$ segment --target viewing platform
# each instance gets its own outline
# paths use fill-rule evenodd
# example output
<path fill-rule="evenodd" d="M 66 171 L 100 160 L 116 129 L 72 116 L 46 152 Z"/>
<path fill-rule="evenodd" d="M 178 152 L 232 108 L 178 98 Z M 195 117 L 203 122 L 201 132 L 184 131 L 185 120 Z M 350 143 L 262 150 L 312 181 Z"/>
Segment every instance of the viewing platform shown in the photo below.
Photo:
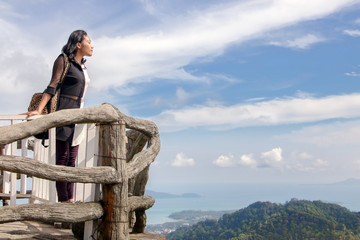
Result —
<path fill-rule="evenodd" d="M 36 116 L 26 120 L 25 115 L 0 116 L 0 167 L 1 171 L 0 182 L 0 199 L 7 202 L 10 206 L 0 207 L 0 239 L 14 239 L 18 236 L 29 234 L 25 239 L 53 239 L 49 237 L 54 234 L 54 239 L 71 239 L 75 238 L 66 229 L 54 228 L 54 224 L 43 224 L 56 222 L 68 223 L 74 225 L 83 224 L 81 239 L 87 240 L 102 239 L 120 240 L 141 239 L 164 239 L 164 237 L 148 233 L 144 233 L 146 225 L 146 215 L 145 211 L 153 206 L 155 199 L 144 194 L 149 175 L 149 166 L 155 159 L 160 150 L 160 138 L 157 126 L 153 122 L 126 116 L 110 103 L 103 105 L 80 109 L 68 109 L 42 116 Z M 55 157 L 56 127 L 65 126 L 71 124 L 85 124 L 85 138 L 80 145 L 76 167 L 59 166 L 55 164 Z M 55 181 L 71 182 L 75 183 L 74 192 L 74 199 L 77 203 L 58 203 L 56 194 Z M 44 147 L 41 140 L 32 137 L 47 130 L 49 131 L 49 138 L 45 144 L 49 147 Z M 34 237 L 29 236 L 34 233 Z"/>

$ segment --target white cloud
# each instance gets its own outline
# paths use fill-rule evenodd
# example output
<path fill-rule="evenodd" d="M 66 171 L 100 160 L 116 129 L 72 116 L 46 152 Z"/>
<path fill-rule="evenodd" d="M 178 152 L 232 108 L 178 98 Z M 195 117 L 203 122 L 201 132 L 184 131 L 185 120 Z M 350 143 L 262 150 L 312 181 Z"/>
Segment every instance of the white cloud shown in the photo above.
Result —
<path fill-rule="evenodd" d="M 42 51 L 33 39 L 26 31 L 22 31 L 17 25 L 0 18 L 0 53 L 1 51 L 0 60 L 0 100 L 2 103 L 2 114 L 17 114 L 26 111 L 32 95 L 36 92 L 42 92 L 50 81 L 51 69 L 45 58 L 41 55 Z M 7 13 L 12 16 L 16 15 L 10 12 Z M 4 9 L 6 10 L 11 7 L 5 7 Z"/>
<path fill-rule="evenodd" d="M 260 155 L 261 160 L 257 161 L 254 157 L 253 153 L 241 155 L 237 162 L 233 155 L 234 154 L 222 155 L 215 160 L 213 164 L 219 167 L 226 168 L 242 166 L 245 167 L 261 169 L 271 169 L 274 171 L 282 171 L 286 170 L 294 173 L 305 172 L 310 172 L 314 173 L 326 170 L 329 165 L 330 165 L 329 161 L 314 157 L 314 156 L 306 152 L 292 152 L 290 156 L 286 157 L 287 161 L 284 161 L 283 150 L 282 147 L 274 148 L 269 151 L 263 152 Z M 353 164 L 360 164 L 360 162 L 354 161 Z"/>
<path fill-rule="evenodd" d="M 317 169 L 312 166 L 305 165 L 301 163 L 294 163 L 296 164 L 292 164 L 294 165 L 289 168 L 294 171 L 301 172 L 314 173 L 316 170 Z"/>
<path fill-rule="evenodd" d="M 255 98 L 247 99 L 246 102 L 258 102 L 266 100 L 266 98 L 264 97 L 257 97 L 259 98 Z"/>
<path fill-rule="evenodd" d="M 323 159 L 318 159 L 314 161 L 309 163 L 305 163 L 303 164 L 299 163 L 293 166 L 293 169 L 297 171 L 307 172 L 311 172 L 313 173 L 323 171 L 327 169 L 325 167 L 329 165 L 328 161 L 322 160 Z"/>
<path fill-rule="evenodd" d="M 238 82 L 236 83 L 241 82 L 243 82 L 243 80 L 239 79 L 229 76 L 218 74 L 214 74 L 206 73 L 203 77 L 204 80 L 209 80 L 210 83 L 210 80 L 216 80 L 220 81 L 233 83 Z"/>
<path fill-rule="evenodd" d="M 352 162 L 354 163 L 353 164 L 357 166 L 358 167 L 360 167 L 360 160 L 356 160 Z"/>
<path fill-rule="evenodd" d="M 240 158 L 240 164 L 246 166 L 255 166 L 257 165 L 257 161 L 253 158 L 253 154 L 243 154 Z"/>
<path fill-rule="evenodd" d="M 316 158 L 313 154 L 310 154 L 306 152 L 292 152 L 291 155 L 286 157 L 286 162 L 282 154 L 281 148 L 276 148 L 271 151 L 265 153 L 267 156 L 263 156 L 265 160 L 264 167 L 270 167 L 282 170 L 286 169 L 288 171 L 295 173 L 303 172 L 306 173 L 315 173 L 327 170 L 327 168 L 330 164 L 328 160 L 324 160 L 320 158 Z"/>
<path fill-rule="evenodd" d="M 176 94 L 178 101 L 183 102 L 187 101 L 190 96 L 182 87 L 178 87 L 176 90 Z"/>
<path fill-rule="evenodd" d="M 317 19 L 342 9 L 358 2 L 354 0 L 341 0 L 293 1 L 275 0 L 271 1 L 258 0 L 254 1 L 241 1 L 215 5 L 207 9 L 188 11 L 186 15 L 167 18 L 170 22 L 157 26 L 153 26 L 154 31 L 140 32 L 132 35 L 112 37 L 102 37 L 95 39 L 96 47 L 94 57 L 89 64 L 93 70 L 94 76 L 93 86 L 97 88 L 117 87 L 132 82 L 141 82 L 156 78 L 191 80 L 203 80 L 203 77 L 194 76 L 184 70 L 184 66 L 200 58 L 206 58 L 220 55 L 230 44 L 239 43 L 259 37 L 264 33 L 275 30 L 304 21 Z M 304 48 L 321 39 L 311 34 L 303 38 L 288 43 L 288 45 Z M 145 1 L 149 12 L 156 14 L 151 4 Z"/>
<path fill-rule="evenodd" d="M 348 73 L 345 73 L 346 76 L 357 77 L 359 77 L 360 75 L 360 73 L 352 72 Z"/>
<path fill-rule="evenodd" d="M 320 159 L 318 159 L 314 162 L 314 166 L 320 167 L 327 166 L 328 166 L 328 161 Z"/>
<path fill-rule="evenodd" d="M 154 15 L 157 13 L 158 13 L 158 9 L 156 5 L 154 5 L 154 2 L 147 0 L 138 0 L 142 3 L 143 3 L 145 9 L 149 14 Z"/>
<path fill-rule="evenodd" d="M 192 158 L 190 158 L 186 157 L 184 153 L 178 153 L 176 156 L 176 157 L 171 163 L 172 166 L 175 167 L 190 167 L 195 165 L 195 160 Z"/>
<path fill-rule="evenodd" d="M 330 146 L 346 146 L 353 145 L 357 146 L 360 145 L 359 139 L 360 133 L 360 121 L 358 120 L 340 122 L 324 123 L 302 128 L 302 129 L 294 131 L 288 134 L 276 137 L 280 139 L 293 142 L 310 144 L 314 146 L 323 146 L 321 147 Z"/>
<path fill-rule="evenodd" d="M 253 153 L 241 155 L 239 161 L 236 163 L 242 166 L 261 169 L 264 168 L 271 168 L 281 170 L 283 169 L 284 165 L 282 153 L 282 148 L 278 147 L 280 148 L 273 148 L 272 150 L 265 152 L 261 153 L 261 160 L 257 161 L 254 157 Z M 235 164 L 235 163 L 232 159 L 224 158 L 224 156 L 221 156 L 221 162 L 225 162 L 228 163 L 229 161 L 228 167 L 236 165 Z"/>
<path fill-rule="evenodd" d="M 352 37 L 360 37 L 360 30 L 344 30 L 343 33 Z"/>
<path fill-rule="evenodd" d="M 207 7 L 193 4 L 186 10 L 186 4 L 182 4 L 183 9 L 171 11 L 174 7 L 172 3 L 168 1 L 158 2 L 162 7 L 161 11 L 155 10 L 149 1 L 143 1 L 148 11 L 153 15 L 150 22 L 138 28 L 133 28 L 137 24 L 131 25 L 131 30 L 123 31 L 126 21 L 104 21 L 103 25 L 99 24 L 101 18 L 95 18 L 96 24 L 92 24 L 91 19 L 87 26 L 97 25 L 97 29 L 88 29 L 95 46 L 94 55 L 87 63 L 92 81 L 91 88 L 99 90 L 120 88 L 125 86 L 129 83 L 140 83 L 162 78 L 179 81 L 210 81 L 212 76 L 201 74 L 194 75 L 183 68 L 196 61 L 211 60 L 215 57 L 221 55 L 225 49 L 235 43 L 239 44 L 252 39 L 261 38 L 263 34 L 302 22 L 321 18 L 357 3 L 357 0 L 339 0 L 295 1 L 273 0 L 255 0 L 253 1 L 226 1 Z M 9 68 L 0 70 L 0 83 L 8 92 L 13 91 L 12 99 L 19 99 L 18 106 L 11 105 L 12 109 L 24 108 L 36 87 L 42 86 L 40 92 L 44 89 L 49 81 L 54 56 L 58 54 L 68 35 L 68 29 L 73 29 L 73 21 L 62 21 L 67 16 L 59 13 L 66 12 L 61 9 L 49 19 L 38 24 L 40 18 L 17 8 L 15 3 L 1 3 L 0 32 L 0 66 L 5 63 L 14 64 Z M 104 6 L 98 7 L 94 2 L 83 7 L 93 10 L 97 9 L 103 13 L 109 13 Z M 138 93 L 135 88 L 122 88 L 127 96 Z M 9 95 L 2 94 L 0 99 L 5 107 Z M 226 76 L 217 76 L 224 81 L 239 81 Z M 167 21 L 155 20 L 157 14 L 161 14 Z M 36 7 L 36 3 L 30 3 L 24 7 Z M 29 20 L 28 24 L 17 24 L 23 22 L 25 18 Z M 145 22 L 150 16 L 140 18 Z M 75 19 L 84 18 L 80 13 Z M 92 36 L 91 31 L 98 34 Z M 127 34 L 119 35 L 120 31 Z M 102 32 L 98 29 L 107 29 Z M 29 95 L 23 94 L 25 90 Z"/>
<path fill-rule="evenodd" d="M 278 147 L 280 148 L 274 148 L 270 151 L 266 152 L 264 152 L 261 154 L 261 158 L 265 159 L 265 161 L 267 164 L 278 163 L 282 161 L 283 160 L 282 153 L 282 148 Z"/>
<path fill-rule="evenodd" d="M 306 49 L 310 47 L 312 45 L 321 42 L 325 41 L 325 39 L 321 37 L 312 34 L 308 34 L 304 36 L 293 40 L 282 41 L 282 42 L 275 41 L 268 43 L 271 45 L 283 47 L 292 48 Z"/>
<path fill-rule="evenodd" d="M 311 159 L 314 157 L 312 155 L 305 152 L 303 152 L 299 154 L 299 157 L 302 159 Z"/>
<path fill-rule="evenodd" d="M 295 94 L 295 97 L 303 99 L 309 98 L 313 98 L 315 95 L 311 93 L 302 91 L 301 90 L 297 90 Z"/>
<path fill-rule="evenodd" d="M 239 160 L 237 161 L 234 156 L 233 154 L 226 154 L 228 155 L 223 155 L 219 156 L 216 160 L 213 161 L 213 164 L 216 166 L 225 168 L 229 167 L 233 167 L 239 165 L 245 166 L 248 167 L 255 167 L 257 164 L 256 160 L 253 158 L 253 154 L 245 154 L 241 155 Z"/>
<path fill-rule="evenodd" d="M 162 131 L 173 131 L 193 127 L 218 128 L 222 127 L 227 129 L 252 126 L 260 126 L 284 124 L 313 122 L 339 118 L 351 118 L 360 116 L 360 93 L 354 94 L 329 96 L 321 98 L 315 98 L 311 97 L 305 98 L 291 98 L 275 99 L 267 101 L 244 104 L 239 104 L 231 106 L 198 106 L 175 110 L 167 110 L 156 116 L 150 118 L 156 122 Z"/>
<path fill-rule="evenodd" d="M 229 155 L 223 155 L 219 156 L 216 160 L 213 161 L 213 164 L 220 167 L 231 167 L 236 165 L 236 163 L 234 159 L 234 156 L 231 154 L 227 154 Z"/>

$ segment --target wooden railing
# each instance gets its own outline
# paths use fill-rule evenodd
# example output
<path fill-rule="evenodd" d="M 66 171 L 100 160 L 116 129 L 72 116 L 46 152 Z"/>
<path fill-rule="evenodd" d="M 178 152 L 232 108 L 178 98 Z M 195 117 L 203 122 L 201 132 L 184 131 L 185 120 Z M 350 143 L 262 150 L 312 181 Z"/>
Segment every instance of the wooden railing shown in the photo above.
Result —
<path fill-rule="evenodd" d="M 0 196 L 4 202 L 9 199 L 11 201 L 6 201 L 6 204 L 10 203 L 10 205 L 16 205 L 16 200 L 23 198 L 31 198 L 31 194 L 28 194 L 27 190 L 28 188 L 27 176 L 23 174 L 19 176 L 15 173 L 11 173 L 2 171 L 1 173 L 2 177 L 0 179 Z M 20 149 L 21 149 L 19 154 L 17 143 L 14 142 L 5 146 L 5 148 L 1 148 L 1 155 L 5 154 L 6 155 L 19 155 L 24 157 L 28 156 L 27 145 L 27 139 L 23 139 L 20 143 L 21 145 Z M 25 116 L 17 115 L 13 116 L 0 116 L 1 125 L 11 125 L 15 124 L 19 121 L 25 119 Z M 21 179 L 18 185 L 17 183 L 17 179 L 19 178 Z M 20 191 L 16 192 L 18 188 Z"/>
<path fill-rule="evenodd" d="M 113 106 L 109 104 L 82 109 L 72 109 L 59 111 L 33 120 L 0 127 L 0 147 L 8 149 L 11 145 L 11 155 L 0 156 L 0 169 L 11 172 L 11 186 L 0 195 L 9 194 L 10 206 L 0 208 L 0 223 L 25 220 L 33 220 L 53 222 L 86 222 L 85 226 L 95 229 L 102 229 L 96 234 L 91 234 L 93 238 L 112 239 L 129 239 L 129 231 L 143 232 L 146 225 L 145 210 L 151 207 L 154 203 L 154 199 L 149 196 L 144 196 L 145 187 L 147 180 L 149 166 L 154 160 L 160 149 L 160 139 L 157 127 L 153 122 L 129 117 L 123 114 Z M 86 159 L 91 161 L 75 168 L 50 164 L 55 158 L 52 151 L 55 146 L 53 141 L 54 129 L 50 137 L 50 146 L 48 152 L 42 153 L 50 159 L 50 163 L 38 161 L 35 155 L 40 153 L 34 152 L 35 158 L 30 158 L 26 153 L 25 144 L 28 138 L 45 130 L 70 124 L 79 124 L 81 123 L 93 124 L 88 126 L 88 137 L 87 144 L 93 144 L 83 152 Z M 83 183 L 82 189 L 90 188 L 93 199 L 88 198 L 80 203 L 55 203 L 55 190 L 51 184 L 45 185 L 42 190 L 50 192 L 48 199 L 32 194 L 23 196 L 43 203 L 39 204 L 32 203 L 23 205 L 14 206 L 14 199 L 23 194 L 26 186 L 21 185 L 21 191 L 17 194 L 13 184 L 17 178 L 17 173 L 21 174 L 22 184 L 26 178 L 25 174 L 37 178 L 53 181 L 62 181 Z M 22 156 L 17 156 L 17 140 L 22 140 Z M 102 197 L 99 202 L 99 188 L 87 184 L 101 184 Z M 94 228 L 93 220 L 101 223 Z M 84 234 L 84 239 L 89 239 L 89 235 Z M 94 166 L 97 159 L 99 166 Z M 148 148 L 142 150 L 146 143 Z M 79 157 L 82 151 L 80 146 Z"/>

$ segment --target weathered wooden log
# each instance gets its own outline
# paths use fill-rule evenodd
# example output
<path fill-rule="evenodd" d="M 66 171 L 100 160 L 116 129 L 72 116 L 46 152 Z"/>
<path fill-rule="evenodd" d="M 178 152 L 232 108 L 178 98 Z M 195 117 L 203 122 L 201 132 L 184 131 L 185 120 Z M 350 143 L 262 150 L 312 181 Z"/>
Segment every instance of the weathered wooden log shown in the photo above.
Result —
<path fill-rule="evenodd" d="M 117 121 L 119 117 L 118 111 L 115 107 L 110 104 L 103 104 L 103 105 L 80 109 L 69 109 L 58 111 L 30 121 L 7 126 L 0 127 L 0 145 L 4 145 L 13 142 L 17 140 L 22 139 L 33 136 L 46 130 L 54 127 L 63 126 L 71 124 L 82 123 L 108 123 Z"/>
<path fill-rule="evenodd" d="M 129 178 L 133 178 L 137 175 L 153 162 L 160 150 L 160 138 L 156 124 L 150 121 L 129 117 L 120 112 L 117 108 L 110 104 L 103 104 L 103 105 L 80 109 L 69 109 L 58 111 L 30 121 L 13 125 L 0 127 L 0 147 L 17 140 L 26 138 L 42 132 L 47 129 L 60 126 L 79 123 L 109 123 L 121 120 L 125 121 L 126 126 L 131 129 L 134 129 L 143 133 L 150 138 L 149 142 L 149 146 L 146 150 L 136 154 L 131 162 L 127 166 Z"/>
<path fill-rule="evenodd" d="M 0 127 L 0 146 L 22 139 L 29 137 L 42 132 L 47 129 L 60 126 L 79 123 L 111 123 L 119 120 L 123 120 L 128 128 L 134 129 L 143 133 L 150 138 L 149 142 L 149 146 L 146 150 L 136 154 L 131 162 L 127 165 L 128 175 L 129 178 L 133 178 L 137 175 L 153 162 L 160 150 L 160 139 L 157 126 L 153 122 L 145 120 L 129 117 L 120 112 L 117 108 L 110 104 L 103 104 L 103 105 L 80 109 L 69 109 L 58 111 L 30 121 L 13 125 Z"/>
<path fill-rule="evenodd" d="M 127 148 L 127 156 L 126 154 L 127 162 L 129 162 L 134 156 L 134 155 L 142 151 L 146 144 L 148 140 L 148 137 L 142 133 L 136 130 L 130 130 L 126 132 L 126 134 L 128 141 L 126 146 Z"/>
<path fill-rule="evenodd" d="M 117 111 L 118 118 L 126 122 L 126 127 L 130 129 L 134 129 L 143 133 L 149 137 L 154 136 L 158 134 L 158 129 L 155 123 L 152 122 L 152 121 L 135 118 L 127 116 L 119 111 L 117 108 L 113 108 Z"/>
<path fill-rule="evenodd" d="M 160 138 L 158 134 L 157 134 L 150 139 L 149 143 L 149 147 L 145 150 L 135 155 L 132 160 L 127 164 L 128 176 L 129 178 L 133 178 L 136 176 L 153 162 L 155 159 L 160 150 Z"/>
<path fill-rule="evenodd" d="M 130 130 L 126 133 L 128 141 L 126 145 L 127 149 L 127 157 L 126 155 L 127 162 L 130 162 L 134 156 L 136 154 L 142 151 L 148 140 L 148 138 L 142 133 L 138 131 L 134 130 Z M 132 179 L 129 179 L 129 193 L 130 193 L 137 196 L 145 195 L 143 194 L 138 194 L 134 193 L 135 185 L 137 180 L 136 180 L 139 176 L 139 175 Z"/>
<path fill-rule="evenodd" d="M 128 216 L 129 212 L 128 199 L 128 179 L 126 169 L 126 141 L 125 122 L 119 122 L 100 126 L 99 137 L 100 142 L 99 149 L 99 154 L 100 160 L 103 166 L 110 166 L 116 169 L 121 179 L 121 184 L 102 184 L 104 208 L 105 214 L 102 222 L 103 230 L 102 235 L 103 239 L 125 240 L 129 239 L 129 231 Z"/>
<path fill-rule="evenodd" d="M 106 103 L 107 104 L 80 109 L 67 109 L 58 111 L 51 114 L 45 115 L 43 117 L 34 119 L 30 121 L 7 126 L 0 127 L 0 145 L 11 143 L 17 140 L 26 138 L 42 132 L 45 130 L 50 128 L 72 124 L 83 123 L 109 123 L 123 120 L 128 128 L 138 130 L 148 136 L 154 136 L 158 134 L 157 126 L 151 121 L 139 119 L 127 116 L 120 112 L 117 108 L 110 104 Z"/>
<path fill-rule="evenodd" d="M 131 179 L 135 177 L 155 160 L 156 157 L 160 150 L 160 138 L 158 130 L 156 124 L 150 121 L 129 117 L 120 112 L 117 108 L 116 110 L 119 117 L 125 121 L 127 128 L 134 129 L 143 133 L 149 138 L 148 147 L 147 149 L 135 155 L 131 161 L 127 165 L 128 177 Z"/>
<path fill-rule="evenodd" d="M 25 157 L 13 156 L 0 156 L 0 169 L 12 172 L 18 173 L 22 173 L 40 178 L 46 179 L 54 181 L 76 182 L 85 183 L 106 183 L 110 184 L 115 183 L 119 183 L 120 179 L 117 171 L 113 168 L 104 166 L 84 168 L 75 168 L 71 167 L 61 166 L 46 164 L 30 158 Z"/>
<path fill-rule="evenodd" d="M 144 210 L 150 209 L 154 204 L 155 203 L 155 199 L 150 196 L 145 195 L 143 196 L 133 196 L 129 197 L 128 202 L 129 200 L 129 211 Z"/>
<path fill-rule="evenodd" d="M 136 196 L 141 196 L 145 194 L 145 190 L 146 186 L 147 183 L 149 178 L 149 174 L 150 166 L 148 166 L 141 172 L 140 172 L 136 178 L 135 185 L 133 191 L 133 195 Z"/>
<path fill-rule="evenodd" d="M 131 161 L 134 155 L 142 151 L 148 140 L 148 137 L 142 133 L 138 131 L 134 130 L 128 130 L 127 133 L 128 142 L 127 145 L 127 162 Z M 143 196 L 144 194 L 146 185 L 148 178 L 149 166 L 142 171 L 134 178 L 129 180 L 129 193 L 135 196 Z M 132 233 L 143 233 L 145 229 L 146 223 L 146 215 L 145 210 L 140 209 L 135 212 L 129 212 L 129 227 Z"/>
<path fill-rule="evenodd" d="M 48 222 L 53 222 L 57 221 L 64 222 L 81 222 L 99 219 L 103 216 L 104 212 L 103 206 L 99 203 L 92 202 L 90 203 L 54 203 L 32 204 L 13 206 L 0 207 L 0 223 L 30 220 Z M 144 196 L 140 197 L 129 197 L 129 208 L 131 211 L 148 209 L 152 207 L 155 201 L 151 196 Z"/>
<path fill-rule="evenodd" d="M 143 196 L 145 192 L 146 185 L 149 177 L 149 172 L 150 166 L 146 168 L 141 172 L 139 174 L 136 178 L 134 188 L 132 193 L 136 196 Z M 132 232 L 137 233 L 144 233 L 146 225 L 146 222 L 147 218 L 145 210 L 141 209 L 135 212 L 135 217 L 136 219 Z"/>
<path fill-rule="evenodd" d="M 103 208 L 99 203 L 46 203 L 42 204 L 30 204 L 14 206 L 8 206 L 0 208 L 0 223 L 10 222 L 17 221 L 32 220 L 50 222 L 60 221 L 61 222 L 81 222 L 98 219 L 102 217 L 104 213 Z"/>

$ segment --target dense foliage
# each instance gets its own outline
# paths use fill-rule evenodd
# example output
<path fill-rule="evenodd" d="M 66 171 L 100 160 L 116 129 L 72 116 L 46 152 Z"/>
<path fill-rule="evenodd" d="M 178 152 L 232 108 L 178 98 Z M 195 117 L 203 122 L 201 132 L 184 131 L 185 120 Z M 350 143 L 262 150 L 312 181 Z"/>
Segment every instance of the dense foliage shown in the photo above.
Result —
<path fill-rule="evenodd" d="M 323 240 L 347 240 L 360 239 L 360 213 L 352 212 L 345 208 L 335 204 L 325 203 L 321 201 L 307 201 L 294 199 L 284 204 L 278 204 L 267 202 L 257 202 L 232 214 L 225 214 L 222 218 L 217 221 L 213 220 L 207 220 L 196 224 L 190 227 L 181 228 L 171 233 L 167 236 L 167 240 L 283 240 L 299 240 L 304 239 Z"/>

